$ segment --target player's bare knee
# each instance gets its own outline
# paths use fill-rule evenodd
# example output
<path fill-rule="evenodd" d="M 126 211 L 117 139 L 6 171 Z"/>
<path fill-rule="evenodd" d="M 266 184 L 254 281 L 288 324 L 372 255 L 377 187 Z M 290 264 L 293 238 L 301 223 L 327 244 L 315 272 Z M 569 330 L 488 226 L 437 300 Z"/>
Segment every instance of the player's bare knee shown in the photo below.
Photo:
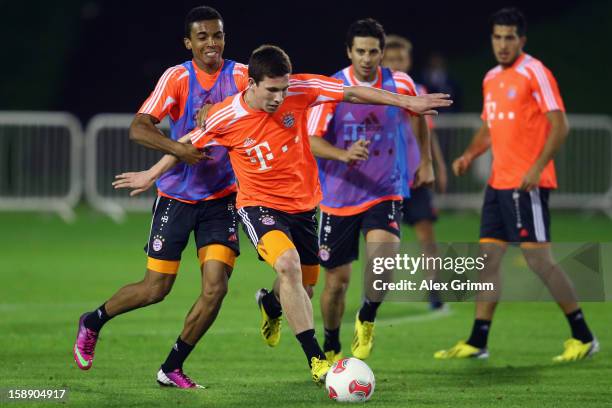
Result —
<path fill-rule="evenodd" d="M 347 291 L 348 287 L 348 285 L 341 285 L 343 284 L 335 286 L 327 287 L 326 289 L 330 297 L 336 299 L 344 297 Z"/>
<path fill-rule="evenodd" d="M 163 301 L 170 291 L 171 290 L 174 279 L 171 280 L 167 279 L 161 279 L 153 282 L 150 282 L 147 288 L 147 292 L 148 296 L 147 300 L 147 304 L 152 304 L 157 303 Z"/>
<path fill-rule="evenodd" d="M 145 303 L 148 305 L 158 303 L 164 300 L 166 296 L 171 289 L 161 285 L 154 285 L 152 286 L 148 286 L 147 291 Z"/>
<path fill-rule="evenodd" d="M 166 296 L 170 291 L 173 285 L 175 279 L 175 275 L 156 273 L 158 272 L 148 271 L 146 276 L 142 283 L 144 295 L 143 303 L 147 305 L 157 303 L 163 301 Z"/>
<path fill-rule="evenodd" d="M 219 281 L 205 286 L 202 294 L 204 298 L 211 301 L 216 303 L 222 301 L 226 295 L 228 291 L 228 286 L 227 281 Z"/>
<path fill-rule="evenodd" d="M 346 271 L 339 269 L 332 269 L 327 271 L 326 275 L 325 288 L 327 290 L 332 294 L 343 295 L 347 291 L 350 280 L 350 273 L 346 273 Z"/>
<path fill-rule="evenodd" d="M 480 273 L 481 276 L 496 276 L 500 274 L 500 268 L 504 253 L 496 250 L 489 252 L 485 251 L 481 251 L 481 255 L 484 259 L 484 266 Z"/>
<path fill-rule="evenodd" d="M 302 278 L 300 261 L 299 256 L 296 250 L 290 250 L 285 251 L 282 255 L 278 257 L 274 264 L 274 268 L 278 274 L 279 278 L 281 282 L 286 281 L 297 282 L 301 283 Z"/>
<path fill-rule="evenodd" d="M 301 270 L 298 268 L 287 267 L 289 268 L 281 268 L 277 270 L 281 286 L 284 284 L 289 284 L 292 286 L 302 286 L 302 281 Z"/>
<path fill-rule="evenodd" d="M 546 253 L 527 251 L 523 251 L 525 260 L 530 269 L 535 272 L 539 274 L 543 274 L 551 272 L 554 270 L 554 262 Z"/>

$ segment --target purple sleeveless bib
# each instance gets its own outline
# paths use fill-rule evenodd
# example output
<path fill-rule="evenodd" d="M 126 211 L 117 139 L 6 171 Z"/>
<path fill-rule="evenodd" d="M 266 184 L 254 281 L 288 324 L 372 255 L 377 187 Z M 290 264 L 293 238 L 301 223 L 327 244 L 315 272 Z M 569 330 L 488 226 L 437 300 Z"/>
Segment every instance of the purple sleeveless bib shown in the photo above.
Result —
<path fill-rule="evenodd" d="M 160 191 L 170 196 L 189 201 L 200 201 L 235 184 L 235 179 L 226 148 L 219 146 L 211 146 L 209 155 L 213 158 L 191 166 L 181 162 L 161 176 L 157 182 L 157 186 Z M 239 93 L 233 75 L 235 61 L 225 60 L 221 71 L 213 87 L 207 91 L 202 88 L 198 81 L 191 60 L 181 64 L 189 71 L 189 92 L 183 115 L 175 121 L 170 119 L 171 138 L 176 141 L 195 128 L 197 111 L 205 104 L 222 102 L 226 97 Z"/>
<path fill-rule="evenodd" d="M 409 169 L 407 163 L 409 138 L 412 134 L 409 122 L 400 108 L 388 106 L 339 103 L 328 126 L 328 131 L 323 138 L 336 147 L 346 149 L 360 138 L 370 141 L 369 149 L 370 153 L 368 160 L 350 165 L 334 160 L 318 159 L 319 174 L 323 192 L 323 200 L 321 204 L 328 207 L 337 208 L 362 205 L 383 197 L 393 195 L 409 196 L 409 175 L 413 170 Z M 382 68 L 382 89 L 396 93 L 396 87 L 390 69 Z M 347 86 L 352 85 L 341 70 L 333 76 L 342 79 Z"/>

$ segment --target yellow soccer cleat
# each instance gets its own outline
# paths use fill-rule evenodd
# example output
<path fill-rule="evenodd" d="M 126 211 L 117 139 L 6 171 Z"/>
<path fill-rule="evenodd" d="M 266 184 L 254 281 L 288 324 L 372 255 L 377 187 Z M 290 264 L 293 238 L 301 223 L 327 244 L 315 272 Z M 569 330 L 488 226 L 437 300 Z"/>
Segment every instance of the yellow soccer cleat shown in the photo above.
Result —
<path fill-rule="evenodd" d="M 553 362 L 571 362 L 585 359 L 592 356 L 599 351 L 600 347 L 598 340 L 595 338 L 590 342 L 584 343 L 574 338 L 570 338 L 564 342 L 564 350 L 562 354 L 554 357 Z"/>
<path fill-rule="evenodd" d="M 260 332 L 264 340 L 268 346 L 273 347 L 277 346 L 279 344 L 281 335 L 281 327 L 282 315 L 277 318 L 270 318 L 266 312 L 262 304 L 262 298 L 269 292 L 265 289 L 260 289 L 256 294 L 256 298 L 262 317 L 262 322 L 260 328 Z"/>
<path fill-rule="evenodd" d="M 353 356 L 361 360 L 365 360 L 370 356 L 374 343 L 374 322 L 361 322 L 357 314 L 355 322 L 355 328 L 353 340 L 351 347 L 351 349 Z"/>
<path fill-rule="evenodd" d="M 483 359 L 487 359 L 489 356 L 487 348 L 478 348 L 468 344 L 464 341 L 461 341 L 451 348 L 447 350 L 441 350 L 434 353 L 434 359 L 455 359 L 468 358 Z"/>
<path fill-rule="evenodd" d="M 342 359 L 343 355 L 341 351 L 337 352 L 337 353 L 333 350 L 328 350 L 330 351 L 325 351 L 325 355 L 328 362 L 332 364 Z"/>
<path fill-rule="evenodd" d="M 328 372 L 332 365 L 330 362 L 325 359 L 320 359 L 316 357 L 311 357 L 311 373 L 313 381 L 319 386 L 321 386 L 325 383 L 325 379 Z"/>

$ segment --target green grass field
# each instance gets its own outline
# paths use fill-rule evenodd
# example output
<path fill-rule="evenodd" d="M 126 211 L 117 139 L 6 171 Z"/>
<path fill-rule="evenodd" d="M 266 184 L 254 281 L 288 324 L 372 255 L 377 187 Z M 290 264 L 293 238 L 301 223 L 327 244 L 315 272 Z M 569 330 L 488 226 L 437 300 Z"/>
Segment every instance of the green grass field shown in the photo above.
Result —
<path fill-rule="evenodd" d="M 198 294 L 200 281 L 193 244 L 187 248 L 175 288 L 164 302 L 119 317 L 106 325 L 97 348 L 93 370 L 81 372 L 71 358 L 78 315 L 98 306 L 119 287 L 143 277 L 145 256 L 142 251 L 151 221 L 147 214 L 131 215 L 126 223 L 117 226 L 101 215 L 80 208 L 77 223 L 68 226 L 52 215 L 0 213 L 0 253 L 2 258 L 0 296 L 0 388 L 70 388 L 68 406 L 99 407 L 149 407 L 160 406 L 237 407 L 332 406 L 324 391 L 312 385 L 302 351 L 286 326 L 279 348 L 269 349 L 258 334 L 259 314 L 252 295 L 258 288 L 270 285 L 274 273 L 264 264 L 256 260 L 255 252 L 242 235 L 242 254 L 230 283 L 230 291 L 216 323 L 195 349 L 185 366 L 186 373 L 207 386 L 207 390 L 184 391 L 158 388 L 154 376 L 182 327 L 184 316 Z M 552 364 L 551 357 L 561 351 L 563 341 L 570 335 L 565 319 L 553 303 L 502 303 L 490 334 L 490 361 L 434 361 L 433 351 L 452 345 L 470 332 L 473 304 L 452 304 L 449 314 L 431 314 L 423 303 L 387 303 L 380 308 L 376 350 L 368 362 L 377 376 L 376 392 L 367 406 L 396 407 L 527 407 L 612 406 L 612 303 L 585 303 L 583 307 L 590 325 L 601 341 L 602 351 L 590 361 L 561 366 Z M 553 215 L 555 240 L 576 242 L 612 241 L 612 222 L 604 217 L 565 213 Z M 437 224 L 440 241 L 474 241 L 478 230 L 478 218 L 473 214 L 448 214 Z M 350 294 L 341 338 L 346 350 L 350 344 L 353 317 L 359 303 L 360 287 L 356 279 Z M 319 286 L 314 300 L 317 331 L 322 335 L 318 302 Z M 5 404 L 9 406 L 34 406 L 31 402 Z M 413 239 L 408 230 L 404 239 Z"/>

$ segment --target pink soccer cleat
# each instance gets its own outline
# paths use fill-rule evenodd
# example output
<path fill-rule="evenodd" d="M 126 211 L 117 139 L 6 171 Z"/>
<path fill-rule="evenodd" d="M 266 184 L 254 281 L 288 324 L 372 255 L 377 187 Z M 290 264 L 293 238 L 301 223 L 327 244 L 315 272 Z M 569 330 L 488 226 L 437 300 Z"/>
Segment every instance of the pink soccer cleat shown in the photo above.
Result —
<path fill-rule="evenodd" d="M 82 370 L 89 370 L 92 366 L 95 348 L 98 338 L 98 332 L 89 329 L 84 326 L 84 319 L 90 313 L 85 313 L 80 317 L 76 340 L 73 349 L 73 355 L 78 367 Z"/>
<path fill-rule="evenodd" d="M 195 388 L 205 388 L 205 387 L 196 383 L 192 380 L 179 368 L 178 368 L 169 373 L 165 373 L 161 368 L 157 374 L 157 381 L 160 386 L 182 388 L 182 389 Z"/>

